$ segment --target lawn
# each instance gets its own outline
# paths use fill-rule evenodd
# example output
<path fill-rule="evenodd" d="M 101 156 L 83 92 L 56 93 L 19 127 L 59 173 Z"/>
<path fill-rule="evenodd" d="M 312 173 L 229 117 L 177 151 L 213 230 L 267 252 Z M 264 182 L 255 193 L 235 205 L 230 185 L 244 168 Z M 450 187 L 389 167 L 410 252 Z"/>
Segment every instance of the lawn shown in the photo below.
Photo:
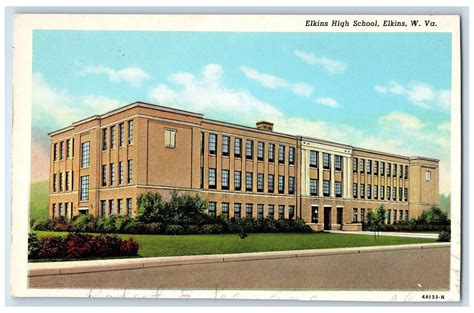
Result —
<path fill-rule="evenodd" d="M 132 236 L 140 243 L 139 256 L 144 257 L 175 256 L 190 255 L 219 254 L 272 251 L 337 248 L 350 247 L 394 245 L 437 242 L 435 239 L 416 238 L 381 236 L 376 239 L 372 236 L 348 234 L 310 233 L 306 234 L 298 233 L 272 234 L 274 233 L 258 233 L 250 234 L 247 238 L 242 239 L 236 234 L 208 235 L 181 235 L 177 236 L 169 235 L 137 235 L 123 234 L 119 235 L 122 239 L 127 239 Z M 40 237 L 56 235 L 63 236 L 68 234 L 64 232 L 33 231 Z"/>

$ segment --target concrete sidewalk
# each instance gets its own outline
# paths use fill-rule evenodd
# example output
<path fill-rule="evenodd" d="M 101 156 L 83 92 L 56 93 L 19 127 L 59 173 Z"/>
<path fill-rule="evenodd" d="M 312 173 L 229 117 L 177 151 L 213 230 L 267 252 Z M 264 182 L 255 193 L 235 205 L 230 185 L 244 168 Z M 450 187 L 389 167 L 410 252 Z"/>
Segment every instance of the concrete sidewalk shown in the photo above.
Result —
<path fill-rule="evenodd" d="M 378 234 L 381 236 L 405 237 L 434 239 L 438 239 L 438 233 L 424 233 L 396 232 L 380 232 L 376 234 Z M 369 235 L 374 236 L 374 232 L 372 231 L 349 231 L 329 230 L 325 231 L 325 232 L 341 234 L 352 234 Z"/>
<path fill-rule="evenodd" d="M 28 277 L 74 274 L 136 269 L 182 265 L 246 261 L 311 257 L 334 255 L 367 253 L 391 251 L 406 250 L 432 249 L 449 247 L 450 243 L 430 243 L 426 244 L 415 244 L 384 246 L 358 247 L 327 249 L 295 250 L 287 251 L 262 252 L 230 254 L 187 256 L 160 257 L 123 259 L 98 260 L 78 261 L 29 263 L 28 266 L 29 272 Z"/>

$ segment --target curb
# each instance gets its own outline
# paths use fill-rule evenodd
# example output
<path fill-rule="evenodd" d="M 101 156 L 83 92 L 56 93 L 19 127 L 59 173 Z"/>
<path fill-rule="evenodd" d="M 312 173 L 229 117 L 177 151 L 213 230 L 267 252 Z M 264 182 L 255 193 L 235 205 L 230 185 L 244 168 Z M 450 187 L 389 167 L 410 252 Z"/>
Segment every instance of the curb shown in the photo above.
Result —
<path fill-rule="evenodd" d="M 312 257 L 335 255 L 353 254 L 382 252 L 404 250 L 429 249 L 443 248 L 450 247 L 450 242 L 446 243 L 410 244 L 406 245 L 386 246 L 357 247 L 326 249 L 298 250 L 284 251 L 263 252 L 228 254 L 189 256 L 156 257 L 150 258 L 115 259 L 109 260 L 73 261 L 59 262 L 29 263 L 28 268 L 29 272 L 27 277 L 87 273 L 128 270 L 157 267 L 187 265 L 213 263 L 250 261 L 259 260 Z"/>

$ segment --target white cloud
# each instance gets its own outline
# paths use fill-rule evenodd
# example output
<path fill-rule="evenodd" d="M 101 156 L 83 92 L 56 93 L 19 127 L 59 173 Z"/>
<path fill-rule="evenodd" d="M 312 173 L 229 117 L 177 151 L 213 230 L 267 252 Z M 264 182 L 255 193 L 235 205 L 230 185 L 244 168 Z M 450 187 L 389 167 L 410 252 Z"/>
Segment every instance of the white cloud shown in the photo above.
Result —
<path fill-rule="evenodd" d="M 109 67 L 92 65 L 93 66 L 87 66 L 78 73 L 82 76 L 93 75 L 106 75 L 111 82 L 115 83 L 126 82 L 136 87 L 140 86 L 143 81 L 147 80 L 151 77 L 147 72 L 140 68 L 136 67 L 127 67 L 119 70 L 115 70 Z"/>
<path fill-rule="evenodd" d="M 331 107 L 339 107 L 340 105 L 335 99 L 328 97 L 320 97 L 315 100 L 317 104 L 319 104 Z"/>
<path fill-rule="evenodd" d="M 299 50 L 295 50 L 294 53 L 296 56 L 306 63 L 312 65 L 319 65 L 323 67 L 328 73 L 333 74 L 340 74 L 345 72 L 348 67 L 346 63 L 323 56 L 319 57 L 312 53 Z"/>
<path fill-rule="evenodd" d="M 412 103 L 423 108 L 430 108 L 434 106 L 444 109 L 449 109 L 451 104 L 451 90 L 437 90 L 427 84 L 418 82 L 414 82 L 404 85 L 394 81 L 391 81 L 384 85 L 375 85 L 373 89 L 382 94 L 392 94 L 402 96 Z"/>
<path fill-rule="evenodd" d="M 447 132 L 450 133 L 451 129 L 451 123 L 449 122 L 446 122 L 442 123 L 438 125 L 438 129 L 443 132 Z"/>
<path fill-rule="evenodd" d="M 302 96 L 309 96 L 312 94 L 313 90 L 312 86 L 306 83 L 299 82 L 297 83 L 292 83 L 280 77 L 265 73 L 261 73 L 255 69 L 244 66 L 241 66 L 240 69 L 248 79 L 254 80 L 258 82 L 264 86 L 264 87 L 274 89 L 279 88 L 283 88 L 291 90 L 295 95 Z"/>
<path fill-rule="evenodd" d="M 395 126 L 407 131 L 418 130 L 425 126 L 416 116 L 407 113 L 401 112 L 392 112 L 379 118 L 378 123 L 383 127 L 390 127 L 395 124 Z"/>

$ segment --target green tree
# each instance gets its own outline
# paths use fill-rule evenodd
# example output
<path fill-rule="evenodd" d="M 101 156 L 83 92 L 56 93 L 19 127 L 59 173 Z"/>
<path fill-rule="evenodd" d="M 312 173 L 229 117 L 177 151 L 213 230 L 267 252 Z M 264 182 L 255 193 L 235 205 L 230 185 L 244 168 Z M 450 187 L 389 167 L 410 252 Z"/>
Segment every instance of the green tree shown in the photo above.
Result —
<path fill-rule="evenodd" d="M 181 195 L 174 191 L 171 196 L 171 201 L 165 204 L 163 219 L 165 223 L 170 223 L 182 225 L 190 225 L 194 224 L 199 225 L 203 224 L 206 220 L 207 214 L 204 212 L 207 208 L 207 201 L 200 196 L 196 194 L 192 196 L 188 194 Z"/>
<path fill-rule="evenodd" d="M 431 207 L 431 208 L 422 212 L 418 219 L 419 224 L 436 225 L 445 225 L 449 224 L 449 222 L 447 214 L 437 207 Z"/>
<path fill-rule="evenodd" d="M 137 201 L 137 220 L 144 223 L 148 223 L 163 222 L 162 216 L 164 212 L 164 205 L 162 197 L 159 193 L 155 193 L 147 192 L 138 196 Z"/>
<path fill-rule="evenodd" d="M 368 212 L 366 222 L 367 228 L 372 231 L 374 231 L 374 238 L 377 238 L 385 223 L 385 218 L 386 212 L 383 206 L 379 206 L 381 207 L 375 209 Z"/>

